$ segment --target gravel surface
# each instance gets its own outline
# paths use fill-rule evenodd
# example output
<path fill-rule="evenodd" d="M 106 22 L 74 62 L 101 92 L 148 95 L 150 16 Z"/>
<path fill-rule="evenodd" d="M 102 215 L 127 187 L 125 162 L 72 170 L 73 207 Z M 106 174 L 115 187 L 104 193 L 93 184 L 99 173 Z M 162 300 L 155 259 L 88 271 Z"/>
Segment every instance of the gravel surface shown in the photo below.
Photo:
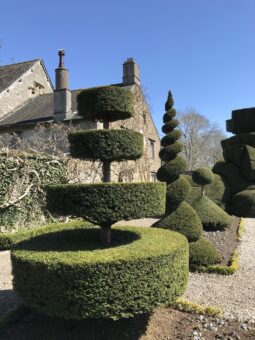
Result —
<path fill-rule="evenodd" d="M 192 301 L 200 304 L 217 306 L 223 309 L 225 317 L 232 319 L 236 318 L 241 321 L 246 321 L 255 322 L 255 219 L 245 219 L 245 232 L 239 247 L 239 270 L 234 275 L 226 276 L 221 276 L 214 274 L 207 274 L 191 273 L 189 277 L 189 282 L 187 290 L 184 297 Z"/>
<path fill-rule="evenodd" d="M 222 308 L 226 317 L 232 319 L 236 318 L 241 321 L 246 321 L 255 322 L 255 219 L 245 219 L 245 232 L 239 247 L 239 270 L 234 275 L 226 276 L 221 276 L 214 274 L 205 274 L 191 273 L 189 277 L 189 282 L 187 290 L 184 297 L 192 301 L 200 304 L 217 306 Z M 10 255 L 10 251 L 0 252 L 0 317 L 16 306 L 20 302 L 12 289 L 12 281 Z M 121 225 L 149 226 L 158 220 L 154 219 L 141 219 L 143 220 L 122 221 L 117 224 Z"/>
<path fill-rule="evenodd" d="M 7 313 L 14 308 L 19 304 L 19 300 L 15 293 L 12 289 L 12 278 L 11 269 L 10 252 L 8 251 L 1 251 L 0 254 L 0 317 Z"/>

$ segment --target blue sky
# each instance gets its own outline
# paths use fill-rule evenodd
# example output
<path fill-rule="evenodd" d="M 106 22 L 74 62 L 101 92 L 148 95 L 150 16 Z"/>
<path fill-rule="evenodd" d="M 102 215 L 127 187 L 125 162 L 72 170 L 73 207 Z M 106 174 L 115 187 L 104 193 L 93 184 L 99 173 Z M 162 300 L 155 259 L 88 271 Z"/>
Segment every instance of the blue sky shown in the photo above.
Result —
<path fill-rule="evenodd" d="M 129 57 L 134 57 L 140 67 L 141 79 L 148 95 L 153 117 L 159 130 L 161 129 L 167 91 L 171 88 L 175 101 L 175 109 L 183 111 L 191 107 L 225 130 L 225 120 L 230 117 L 232 109 L 255 106 L 255 0 L 136 0 L 94 0 L 52 1 L 46 0 L 39 2 L 27 0 L 14 0 L 9 3 L 5 1 L 1 5 L 0 40 L 2 44 L 0 51 L 0 61 L 1 65 L 39 58 L 43 59 L 51 77 L 54 79 L 54 70 L 57 65 L 57 52 L 61 47 L 66 50 L 65 64 L 70 71 L 70 87 L 73 89 L 120 82 L 122 75 L 122 63 Z"/>

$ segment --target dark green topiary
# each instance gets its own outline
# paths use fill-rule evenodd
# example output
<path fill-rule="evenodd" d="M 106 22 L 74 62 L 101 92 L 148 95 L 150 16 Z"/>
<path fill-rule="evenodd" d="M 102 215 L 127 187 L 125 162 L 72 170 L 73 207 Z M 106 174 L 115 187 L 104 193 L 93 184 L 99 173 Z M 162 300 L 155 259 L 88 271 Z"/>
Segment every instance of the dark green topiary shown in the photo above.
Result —
<path fill-rule="evenodd" d="M 181 138 L 181 132 L 178 130 L 173 130 L 173 131 L 164 136 L 161 141 L 161 146 L 164 147 L 165 147 L 172 144 Z"/>
<path fill-rule="evenodd" d="M 64 186 L 58 185 L 47 187 L 47 206 L 51 212 L 61 215 L 70 215 L 83 218 L 94 223 L 99 223 L 102 227 L 111 225 L 120 220 L 124 219 L 128 220 L 141 218 L 145 216 L 150 217 L 156 216 L 164 213 L 165 207 L 165 183 L 101 183 L 99 184 L 69 184 Z"/>
<path fill-rule="evenodd" d="M 163 118 L 165 124 L 161 130 L 167 134 L 161 141 L 162 148 L 159 154 L 162 161 L 165 162 L 158 170 L 157 175 L 158 180 L 167 183 L 166 212 L 167 216 L 155 224 L 154 227 L 164 228 L 180 232 L 187 237 L 189 241 L 195 241 L 200 237 L 202 230 L 202 224 L 196 212 L 188 203 L 184 202 L 189 193 L 190 187 L 190 183 L 183 177 L 179 176 L 186 171 L 187 164 L 184 158 L 177 155 L 182 151 L 183 147 L 182 143 L 177 141 L 181 136 L 180 130 L 175 130 L 179 123 L 178 120 L 173 118 L 175 115 L 175 111 L 173 108 L 174 101 L 171 93 L 169 90 L 167 101 L 165 105 L 167 111 Z"/>
<path fill-rule="evenodd" d="M 103 87 L 99 87 L 87 89 L 82 91 L 78 94 L 77 99 L 78 112 L 82 116 L 87 120 L 97 120 L 102 121 L 106 120 L 110 122 L 126 119 L 132 117 L 134 110 L 134 100 L 132 92 L 128 89 L 120 87 L 114 86 L 105 86 Z"/>
<path fill-rule="evenodd" d="M 231 212 L 235 215 L 241 217 L 245 217 L 254 218 L 255 216 L 255 188 L 248 190 L 244 190 L 234 195 L 232 198 L 230 208 L 231 206 Z"/>
<path fill-rule="evenodd" d="M 203 167 L 201 168 L 199 168 L 193 171 L 192 178 L 195 183 L 199 185 L 204 186 L 210 184 L 214 179 L 213 173 L 209 168 Z"/>
<path fill-rule="evenodd" d="M 179 176 L 181 174 L 185 171 L 187 164 L 184 158 L 179 156 L 177 156 L 177 157 L 161 166 L 157 172 L 157 176 L 158 180 L 163 182 L 170 183 L 176 180 Z"/>
<path fill-rule="evenodd" d="M 112 129 L 108 130 L 104 129 L 105 130 L 99 130 L 79 131 L 69 135 L 70 149 L 70 153 L 72 157 L 91 160 L 112 161 L 135 160 L 139 158 L 143 155 L 143 135 L 137 132 L 130 130 L 116 130 Z"/>
<path fill-rule="evenodd" d="M 202 196 L 196 200 L 193 205 L 193 206 L 200 218 L 202 222 L 203 226 L 206 230 L 221 230 L 225 229 L 230 226 L 232 219 L 223 209 L 218 206 L 211 200 L 206 196 Z"/>
<path fill-rule="evenodd" d="M 173 210 L 173 206 L 175 209 L 181 202 L 185 200 L 189 193 L 191 188 L 190 184 L 186 178 L 181 175 L 178 179 L 167 186 L 166 201 L 166 212 L 170 212 Z"/>
<path fill-rule="evenodd" d="M 128 227 L 113 228 L 114 241 L 111 248 L 103 248 L 98 241 L 99 230 L 95 228 L 70 230 L 43 235 L 20 244 L 11 253 L 14 278 L 14 289 L 22 297 L 24 304 L 32 307 L 42 313 L 68 319 L 103 318 L 117 319 L 131 317 L 138 314 L 150 312 L 156 307 L 168 305 L 184 292 L 188 277 L 188 245 L 186 239 L 180 234 L 160 229 Z"/>
<path fill-rule="evenodd" d="M 220 262 L 221 258 L 220 254 L 218 252 L 215 247 L 210 241 L 203 238 L 200 238 L 198 241 L 190 243 L 189 246 L 189 262 L 190 270 L 195 271 L 195 270 L 199 270 L 200 267 L 207 267 L 211 265 L 213 265 L 219 262 Z"/>
<path fill-rule="evenodd" d="M 174 211 L 158 222 L 154 226 L 154 227 L 172 230 L 180 233 L 187 237 L 188 241 L 191 242 L 195 241 L 199 239 L 202 233 L 202 225 L 200 220 L 195 210 L 187 203 L 183 200 L 177 207 Z"/>

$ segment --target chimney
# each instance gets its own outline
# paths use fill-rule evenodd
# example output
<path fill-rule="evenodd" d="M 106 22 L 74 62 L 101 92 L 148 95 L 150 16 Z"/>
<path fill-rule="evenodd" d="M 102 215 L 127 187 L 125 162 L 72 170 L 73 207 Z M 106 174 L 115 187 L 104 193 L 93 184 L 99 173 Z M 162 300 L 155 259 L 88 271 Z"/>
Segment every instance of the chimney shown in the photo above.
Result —
<path fill-rule="evenodd" d="M 126 62 L 124 62 L 123 67 L 123 85 L 131 85 L 135 84 L 139 86 L 140 86 L 139 67 L 138 65 L 133 58 L 128 58 Z"/>
<path fill-rule="evenodd" d="M 54 103 L 54 116 L 55 120 L 60 121 L 65 119 L 70 112 L 71 110 L 71 92 L 68 88 L 69 84 L 68 83 L 69 70 L 64 67 L 64 58 L 65 52 L 62 48 L 58 53 L 59 57 L 59 64 L 55 71 L 55 80 Z"/>

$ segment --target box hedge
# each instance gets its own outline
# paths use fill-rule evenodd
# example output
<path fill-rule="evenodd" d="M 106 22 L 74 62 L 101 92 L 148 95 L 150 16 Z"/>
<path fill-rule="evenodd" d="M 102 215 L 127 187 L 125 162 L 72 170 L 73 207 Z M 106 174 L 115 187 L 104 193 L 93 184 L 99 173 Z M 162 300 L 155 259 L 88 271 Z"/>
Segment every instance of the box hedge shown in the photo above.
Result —
<path fill-rule="evenodd" d="M 99 229 L 80 229 L 63 231 L 36 237 L 30 240 L 19 243 L 11 254 L 14 278 L 14 288 L 25 304 L 38 311 L 52 316 L 63 317 L 67 319 L 104 318 L 117 319 L 131 317 L 135 315 L 152 311 L 155 307 L 168 305 L 184 292 L 188 277 L 188 244 L 186 239 L 180 234 L 160 229 L 128 227 L 113 228 L 114 239 L 119 241 L 110 247 L 103 248 L 97 240 L 100 233 Z"/>
<path fill-rule="evenodd" d="M 164 162 L 167 162 L 173 160 L 177 155 L 179 153 L 183 150 L 183 144 L 180 142 L 176 142 L 173 144 L 169 145 L 165 147 L 160 150 L 159 155 L 160 159 Z"/>
<path fill-rule="evenodd" d="M 166 212 L 170 212 L 174 209 L 172 208 L 175 207 L 183 201 L 185 200 L 189 193 L 191 188 L 191 186 L 187 179 L 182 175 L 180 175 L 178 179 L 167 186 L 166 197 Z"/>
<path fill-rule="evenodd" d="M 80 184 L 54 185 L 46 187 L 47 195 L 47 203 L 48 209 L 54 213 L 61 215 L 70 215 L 84 218 L 84 219 L 95 223 L 104 224 L 104 223 L 111 224 L 123 219 L 127 220 L 140 218 L 157 216 L 163 214 L 165 210 L 165 195 L 166 187 L 165 183 L 103 183 L 101 184 Z"/>
<path fill-rule="evenodd" d="M 198 241 L 189 243 L 189 266 L 191 271 L 193 271 L 198 270 L 199 272 L 200 267 L 207 267 L 211 265 L 213 265 L 221 261 L 221 257 L 219 253 L 216 249 L 212 242 L 201 237 Z"/>
<path fill-rule="evenodd" d="M 158 170 L 157 175 L 157 179 L 162 182 L 165 182 L 170 183 L 176 180 L 179 176 L 181 174 L 185 171 L 187 163 L 186 162 L 184 158 L 180 156 L 177 156 L 176 158 L 161 166 Z"/>
<path fill-rule="evenodd" d="M 70 150 L 71 157 L 89 160 L 113 161 L 134 160 L 140 158 L 143 154 L 143 135 L 135 131 L 129 130 L 115 130 L 111 129 L 109 130 L 103 129 L 105 130 L 97 130 L 81 131 L 69 134 Z"/>
<path fill-rule="evenodd" d="M 173 120 L 169 121 L 163 125 L 162 130 L 163 133 L 167 134 L 171 132 L 179 125 L 179 121 L 176 119 L 171 119 Z"/>
<path fill-rule="evenodd" d="M 250 132 L 254 132 L 255 130 L 255 108 L 253 107 L 251 108 L 245 108 L 232 111 L 232 119 L 230 124 L 228 125 L 231 125 L 231 131 L 236 134 Z"/>
<path fill-rule="evenodd" d="M 103 87 L 99 87 L 87 89 L 80 92 L 77 97 L 77 106 L 79 114 L 87 120 L 100 120 L 98 121 L 106 120 L 110 122 L 126 119 L 132 117 L 134 113 L 134 103 L 133 96 L 132 92 L 128 89 L 122 87 L 112 86 L 105 86 Z"/>
<path fill-rule="evenodd" d="M 255 216 L 255 188 L 248 190 L 244 190 L 236 194 L 232 197 L 231 204 L 231 212 L 237 216 L 242 217 L 247 217 L 254 218 Z"/>
<path fill-rule="evenodd" d="M 164 147 L 165 147 L 175 142 L 181 138 L 181 134 L 180 130 L 173 130 L 173 131 L 165 135 L 161 140 L 161 146 Z"/>

